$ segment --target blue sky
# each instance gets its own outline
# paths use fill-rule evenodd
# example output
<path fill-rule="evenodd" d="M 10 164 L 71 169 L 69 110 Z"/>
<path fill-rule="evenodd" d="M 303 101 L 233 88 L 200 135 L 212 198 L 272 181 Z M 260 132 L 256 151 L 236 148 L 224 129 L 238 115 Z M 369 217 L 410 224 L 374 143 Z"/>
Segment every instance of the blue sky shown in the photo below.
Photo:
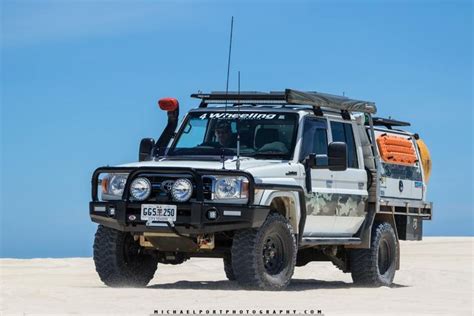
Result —
<path fill-rule="evenodd" d="M 139 140 L 144 137 L 159 137 L 166 116 L 157 109 L 156 101 L 163 96 L 176 96 L 180 101 L 183 114 L 198 103 L 188 97 L 195 91 L 224 90 L 230 16 L 235 16 L 234 43 L 230 86 L 236 88 L 237 71 L 241 70 L 242 90 L 277 90 L 287 88 L 321 91 L 376 101 L 380 115 L 409 121 L 430 147 L 433 159 L 433 173 L 429 186 L 429 197 L 435 204 L 433 221 L 425 224 L 425 235 L 473 235 L 473 120 L 472 1 L 329 1 L 257 2 L 217 1 L 192 2 L 122 1 L 1 1 L 1 257 L 46 257 L 89 256 L 96 225 L 89 221 L 90 177 L 95 167 L 136 161 Z"/>

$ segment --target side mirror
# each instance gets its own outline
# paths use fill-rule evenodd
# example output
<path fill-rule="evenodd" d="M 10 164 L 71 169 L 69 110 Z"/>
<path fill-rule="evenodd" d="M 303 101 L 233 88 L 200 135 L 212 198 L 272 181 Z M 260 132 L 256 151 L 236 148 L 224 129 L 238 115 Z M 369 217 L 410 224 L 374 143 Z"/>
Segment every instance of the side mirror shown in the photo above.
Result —
<path fill-rule="evenodd" d="M 334 171 L 343 171 L 347 169 L 348 162 L 347 147 L 346 143 L 342 142 L 331 142 L 328 147 L 328 162 L 329 170 Z"/>
<path fill-rule="evenodd" d="M 149 160 L 152 154 L 152 153 L 155 143 L 154 139 L 150 138 L 143 138 L 140 143 L 139 150 L 139 161 L 142 161 Z"/>
<path fill-rule="evenodd" d="M 304 162 L 305 166 L 310 169 L 326 169 L 328 165 L 328 156 L 324 154 L 318 154 L 312 153 L 305 157 Z"/>

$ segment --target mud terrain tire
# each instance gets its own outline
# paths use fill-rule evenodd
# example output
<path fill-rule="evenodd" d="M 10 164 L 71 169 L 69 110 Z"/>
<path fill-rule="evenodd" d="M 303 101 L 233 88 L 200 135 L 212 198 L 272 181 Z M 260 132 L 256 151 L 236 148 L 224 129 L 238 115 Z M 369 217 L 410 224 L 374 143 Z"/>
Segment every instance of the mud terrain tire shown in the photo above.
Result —
<path fill-rule="evenodd" d="M 394 279 L 399 252 L 398 247 L 399 247 L 395 233 L 391 225 L 385 221 L 381 223 L 375 223 L 373 227 L 371 245 L 370 249 L 355 249 L 350 252 L 350 262 L 352 278 L 355 284 L 374 287 L 383 286 L 390 286 Z"/>
<path fill-rule="evenodd" d="M 143 249 L 133 237 L 131 234 L 122 232 L 99 224 L 95 237 L 93 249 L 94 250 L 93 257 L 97 272 L 102 282 L 111 287 L 145 287 L 153 277 L 157 267 L 158 259 L 150 254 L 143 253 Z"/>
<path fill-rule="evenodd" d="M 232 260 L 230 255 L 228 255 L 223 258 L 224 268 L 225 273 L 228 280 L 233 281 L 237 280 L 236 279 L 233 270 L 232 264 Z"/>
<path fill-rule="evenodd" d="M 271 213 L 261 227 L 257 229 L 248 229 L 235 232 L 231 253 L 232 255 L 232 264 L 235 277 L 239 284 L 245 288 L 251 289 L 272 290 L 282 290 L 289 284 L 294 271 L 297 251 L 296 242 L 292 227 L 286 218 L 279 214 L 275 213 Z"/>

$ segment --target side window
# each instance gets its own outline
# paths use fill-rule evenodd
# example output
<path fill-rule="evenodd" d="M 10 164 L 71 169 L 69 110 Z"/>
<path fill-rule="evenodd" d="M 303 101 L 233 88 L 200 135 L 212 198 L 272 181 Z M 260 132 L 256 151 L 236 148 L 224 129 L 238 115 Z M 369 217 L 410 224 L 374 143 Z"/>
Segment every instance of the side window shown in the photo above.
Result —
<path fill-rule="evenodd" d="M 352 125 L 348 123 L 336 122 L 331 122 L 331 129 L 333 141 L 338 142 L 344 142 L 347 144 L 348 158 L 348 168 L 358 168 L 358 162 L 356 149 L 354 137 L 352 127 Z"/>
<path fill-rule="evenodd" d="M 302 149 L 300 155 L 300 162 L 308 155 L 312 153 L 318 154 L 322 154 L 327 155 L 327 149 L 328 145 L 327 138 L 327 125 L 326 120 L 314 118 L 307 118 L 304 123 L 303 138 Z"/>

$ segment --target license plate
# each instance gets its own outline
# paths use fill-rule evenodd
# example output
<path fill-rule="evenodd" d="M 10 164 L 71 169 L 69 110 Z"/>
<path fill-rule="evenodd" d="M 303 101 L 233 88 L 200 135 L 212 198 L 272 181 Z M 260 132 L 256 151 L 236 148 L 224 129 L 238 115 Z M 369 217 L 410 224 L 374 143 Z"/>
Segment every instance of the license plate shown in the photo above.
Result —
<path fill-rule="evenodd" d="M 177 209 L 176 205 L 152 204 L 141 204 L 141 220 L 144 220 L 148 222 L 176 222 Z"/>

